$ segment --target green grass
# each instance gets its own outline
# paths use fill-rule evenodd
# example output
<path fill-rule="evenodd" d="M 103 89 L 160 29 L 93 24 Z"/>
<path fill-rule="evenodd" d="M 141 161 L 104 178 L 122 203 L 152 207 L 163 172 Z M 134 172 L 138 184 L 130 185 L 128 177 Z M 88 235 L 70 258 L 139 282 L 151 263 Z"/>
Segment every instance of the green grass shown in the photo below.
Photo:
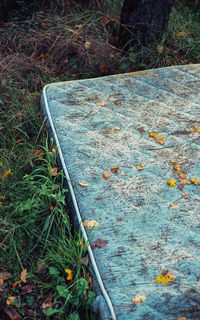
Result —
<path fill-rule="evenodd" d="M 6 299 L 10 296 L 16 296 L 12 306 L 22 317 L 29 317 L 36 320 L 45 318 L 75 320 L 94 319 L 90 307 L 94 294 L 91 287 L 88 265 L 87 246 L 83 246 L 82 234 L 73 230 L 65 201 L 67 191 L 64 186 L 64 176 L 61 170 L 53 177 L 51 168 L 57 168 L 57 153 L 51 140 L 49 140 L 40 106 L 40 99 L 43 86 L 47 83 L 93 77 L 180 64 L 200 63 L 200 11 L 191 0 L 189 7 L 184 1 L 177 1 L 171 13 L 168 30 L 163 36 L 159 43 L 148 47 L 142 52 L 135 52 L 133 47 L 126 53 L 117 47 L 120 22 L 119 10 L 123 1 L 100 1 L 90 1 L 90 8 L 72 7 L 68 10 L 58 1 L 54 1 L 56 8 L 51 6 L 51 10 L 41 10 L 26 18 L 21 11 L 16 20 L 16 13 L 11 14 L 10 21 L 1 25 L 0 30 L 0 190 L 0 248 L 1 252 L 0 271 L 11 273 L 9 279 L 5 280 L 0 295 L 1 302 L 0 311 L 6 320 Z M 27 269 L 27 282 L 18 284 L 15 289 L 11 285 L 20 279 L 20 274 L 23 269 Z M 67 280 L 65 269 L 72 270 L 73 274 L 72 280 Z M 107 25 L 105 17 L 110 21 Z M 159 50 L 158 44 L 163 49 Z M 27 8 L 26 13 L 31 11 Z"/>

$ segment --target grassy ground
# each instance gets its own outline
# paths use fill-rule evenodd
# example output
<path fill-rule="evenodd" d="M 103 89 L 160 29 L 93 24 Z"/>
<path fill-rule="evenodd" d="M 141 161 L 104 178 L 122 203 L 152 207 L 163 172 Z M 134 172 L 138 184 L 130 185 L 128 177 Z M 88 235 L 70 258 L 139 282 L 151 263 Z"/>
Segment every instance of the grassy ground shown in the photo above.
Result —
<path fill-rule="evenodd" d="M 40 8 L 36 11 L 25 3 L 17 12 L 11 12 L 9 20 L 0 26 L 0 180 L 0 248 L 1 252 L 0 269 L 0 309 L 1 319 L 66 319 L 71 320 L 94 319 L 89 307 L 94 297 L 88 267 L 87 247 L 82 242 L 81 234 L 74 231 L 71 225 L 65 201 L 66 190 L 63 185 L 63 173 L 57 168 L 57 152 L 52 141 L 49 141 L 40 107 L 40 99 L 42 88 L 47 83 L 65 80 L 71 80 L 180 64 L 200 63 L 200 11 L 197 1 L 177 1 L 172 11 L 167 32 L 156 46 L 147 48 L 140 52 L 135 52 L 133 47 L 126 53 L 117 47 L 119 26 L 120 10 L 123 1 L 115 1 L 115 5 L 109 0 L 91 2 L 89 9 L 78 6 L 68 8 L 60 1 L 51 2 L 49 8 Z"/>

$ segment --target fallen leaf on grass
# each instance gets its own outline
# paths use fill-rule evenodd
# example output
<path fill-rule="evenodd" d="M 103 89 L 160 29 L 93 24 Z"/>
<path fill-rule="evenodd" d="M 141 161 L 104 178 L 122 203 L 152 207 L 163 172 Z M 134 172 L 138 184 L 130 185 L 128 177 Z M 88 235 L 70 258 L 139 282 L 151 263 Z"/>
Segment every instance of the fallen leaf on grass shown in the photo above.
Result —
<path fill-rule="evenodd" d="M 139 163 L 136 168 L 139 170 L 143 170 L 144 168 L 141 163 Z"/>
<path fill-rule="evenodd" d="M 33 289 L 33 285 L 25 285 L 27 286 L 23 286 L 21 289 L 21 291 L 25 294 L 31 293 Z"/>
<path fill-rule="evenodd" d="M 142 295 L 136 294 L 133 300 L 132 299 L 132 303 L 137 304 L 139 304 L 145 301 L 146 300 L 146 296 L 144 295 Z"/>
<path fill-rule="evenodd" d="M 184 32 L 178 32 L 176 35 L 176 37 L 180 37 L 185 36 L 188 34 Z"/>
<path fill-rule="evenodd" d="M 104 170 L 103 174 L 103 178 L 106 180 L 108 180 L 111 176 L 110 172 L 108 171 L 110 170 Z"/>
<path fill-rule="evenodd" d="M 116 174 L 118 173 L 118 171 L 119 167 L 117 166 L 113 166 L 112 168 L 111 166 L 111 171 Z"/>
<path fill-rule="evenodd" d="M 23 319 L 21 317 L 16 310 L 11 308 L 12 307 L 8 307 L 6 308 L 5 308 L 4 312 L 6 313 L 10 320 L 19 320 Z"/>
<path fill-rule="evenodd" d="M 88 255 L 85 257 L 81 258 L 80 262 L 81 260 L 81 264 L 88 266 L 89 262 L 89 258 Z"/>
<path fill-rule="evenodd" d="M 72 280 L 73 278 L 73 273 L 71 269 L 65 269 L 65 271 L 67 274 L 67 280 Z"/>
<path fill-rule="evenodd" d="M 162 54 L 164 50 L 164 46 L 158 44 L 156 48 L 158 53 L 161 54 Z"/>
<path fill-rule="evenodd" d="M 154 138 L 157 143 L 164 144 L 165 140 L 166 139 L 162 136 L 157 134 L 158 133 L 153 132 L 149 132 L 149 136 Z"/>
<path fill-rule="evenodd" d="M 20 275 L 20 279 L 21 277 L 22 282 L 26 283 L 27 269 L 23 269 Z"/>
<path fill-rule="evenodd" d="M 96 247 L 101 248 L 107 245 L 108 242 L 106 241 L 104 241 L 99 238 L 92 244 L 91 243 L 91 248 L 94 249 Z"/>
<path fill-rule="evenodd" d="M 88 185 L 89 184 L 83 181 L 78 183 L 80 184 L 79 185 L 83 187 L 87 187 Z"/>
<path fill-rule="evenodd" d="M 99 223 L 95 220 L 86 220 L 83 222 L 83 226 L 84 226 L 91 230 L 92 229 L 95 227 L 99 226 Z"/>
<path fill-rule="evenodd" d="M 7 305 L 11 305 L 16 298 L 15 296 L 11 296 L 7 298 L 6 303 Z"/>
<path fill-rule="evenodd" d="M 20 143 L 24 141 L 24 139 L 20 139 L 16 140 L 16 143 Z"/>
<path fill-rule="evenodd" d="M 198 178 L 190 178 L 190 180 L 191 180 L 193 184 L 198 185 L 199 185 L 199 181 Z"/>
<path fill-rule="evenodd" d="M 167 183 L 170 187 L 176 187 L 176 180 L 174 179 L 169 179 L 168 178 Z"/>
<path fill-rule="evenodd" d="M 171 209 L 175 209 L 179 208 L 179 205 L 177 205 L 173 203 L 172 203 L 169 205 L 173 208 Z"/>
<path fill-rule="evenodd" d="M 0 287 L 1 289 L 4 283 L 4 279 L 0 278 Z"/>
<path fill-rule="evenodd" d="M 174 272 L 167 272 L 169 271 L 165 272 L 161 275 L 156 278 L 155 281 L 156 283 L 160 283 L 160 282 L 165 286 L 170 282 L 175 280 L 176 278 L 173 273 Z"/>
<path fill-rule="evenodd" d="M 86 274 L 88 275 L 86 275 L 89 287 L 90 290 L 92 290 L 93 284 L 92 283 L 92 279 L 89 273 Z"/>
<path fill-rule="evenodd" d="M 23 280 L 17 280 L 19 281 L 15 281 L 12 285 L 12 288 L 16 288 L 18 284 L 19 285 L 22 281 Z"/>
<path fill-rule="evenodd" d="M 4 280 L 8 280 L 11 276 L 12 275 L 8 272 L 0 272 L 0 278 L 2 278 Z"/>
<path fill-rule="evenodd" d="M 44 301 L 41 306 L 42 309 L 44 309 L 52 307 L 52 297 L 54 296 L 50 295 L 52 296 L 47 297 Z"/>
<path fill-rule="evenodd" d="M 52 168 L 51 166 L 50 168 L 51 174 L 53 177 L 57 176 L 58 172 L 57 173 L 58 169 L 57 167 Z"/>

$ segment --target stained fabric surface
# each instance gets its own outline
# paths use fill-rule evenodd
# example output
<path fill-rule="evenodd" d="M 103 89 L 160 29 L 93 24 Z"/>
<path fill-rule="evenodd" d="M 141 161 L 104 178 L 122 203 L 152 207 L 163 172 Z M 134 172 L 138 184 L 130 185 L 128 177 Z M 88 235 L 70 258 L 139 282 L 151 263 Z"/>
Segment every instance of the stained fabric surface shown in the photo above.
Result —
<path fill-rule="evenodd" d="M 107 243 L 104 247 L 94 247 L 93 253 L 106 290 L 110 298 L 118 320 L 177 320 L 182 317 L 200 320 L 200 187 L 196 178 L 200 180 L 200 65 L 185 65 L 92 79 L 71 81 L 51 84 L 46 87 L 46 103 L 43 99 L 43 109 L 48 109 L 62 152 L 64 160 L 74 187 L 74 193 L 83 220 L 95 220 L 100 224 L 91 231 L 85 228 L 92 244 L 99 238 Z M 160 275 L 166 275 L 167 271 L 172 272 L 175 278 L 166 285 L 154 281 Z M 144 301 L 137 304 L 132 302 L 136 295 L 145 296 Z M 105 169 L 109 171 L 110 177 L 106 179 Z M 83 187 L 78 182 L 86 182 L 87 186 Z M 111 167 L 120 167 L 112 171 Z"/>

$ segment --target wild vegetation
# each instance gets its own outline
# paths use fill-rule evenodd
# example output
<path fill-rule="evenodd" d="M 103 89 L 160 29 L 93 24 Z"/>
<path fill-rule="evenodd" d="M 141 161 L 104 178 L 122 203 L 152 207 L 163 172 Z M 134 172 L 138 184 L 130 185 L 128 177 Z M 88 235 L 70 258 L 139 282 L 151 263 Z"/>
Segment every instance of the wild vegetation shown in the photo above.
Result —
<path fill-rule="evenodd" d="M 100 0 L 88 1 L 88 6 L 82 7 L 81 2 L 77 4 L 57 0 L 49 2 L 47 7 L 37 1 L 18 1 L 18 7 L 9 12 L 8 18 L 0 25 L 0 182 L 0 248 L 1 252 L 0 269 L 0 307 L 1 319 L 44 319 L 48 318 L 73 320 L 94 318 L 90 308 L 94 296 L 88 264 L 87 247 L 78 231 L 73 230 L 65 201 L 66 191 L 63 172 L 58 168 L 55 144 L 48 137 L 40 107 L 41 92 L 44 85 L 51 82 L 65 81 L 106 75 L 181 64 L 200 63 L 200 13 L 198 1 L 176 1 L 171 13 L 168 29 L 157 44 L 151 45 L 136 53 L 132 47 L 126 52 L 118 46 L 118 35 L 120 27 L 120 12 L 123 1 Z"/>

